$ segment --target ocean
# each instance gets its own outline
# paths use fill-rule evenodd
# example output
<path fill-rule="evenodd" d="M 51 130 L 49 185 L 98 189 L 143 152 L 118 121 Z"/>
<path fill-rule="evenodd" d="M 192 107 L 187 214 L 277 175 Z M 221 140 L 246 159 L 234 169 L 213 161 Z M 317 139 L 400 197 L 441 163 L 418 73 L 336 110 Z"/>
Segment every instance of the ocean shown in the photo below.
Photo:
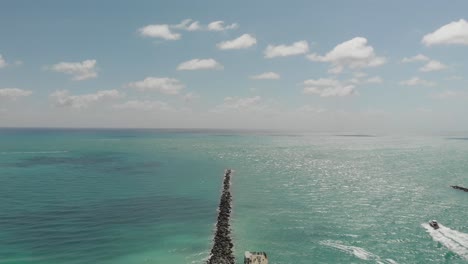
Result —
<path fill-rule="evenodd" d="M 270 264 L 311 263 L 468 263 L 468 193 L 452 189 L 450 185 L 468 186 L 468 138 L 448 136 L 341 135 L 322 133 L 293 133 L 198 130 L 37 129 L 0 129 L 0 264 L 19 264 L 111 263 L 120 264 L 181 263 L 205 263 L 211 249 L 224 170 L 233 169 L 232 183 L 233 207 L 231 224 L 235 255 L 238 263 L 242 263 L 245 250 L 267 252 Z M 426 222 L 436 218 L 442 227 L 434 231 Z"/>

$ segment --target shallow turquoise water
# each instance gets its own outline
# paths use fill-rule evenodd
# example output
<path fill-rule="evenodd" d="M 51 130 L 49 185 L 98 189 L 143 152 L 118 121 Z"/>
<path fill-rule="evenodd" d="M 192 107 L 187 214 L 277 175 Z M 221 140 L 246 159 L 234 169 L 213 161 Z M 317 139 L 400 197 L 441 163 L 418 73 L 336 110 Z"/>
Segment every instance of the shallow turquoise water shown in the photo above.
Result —
<path fill-rule="evenodd" d="M 209 253 L 224 168 L 235 169 L 232 183 L 234 204 L 232 224 L 236 256 L 240 264 L 244 250 L 259 250 L 267 252 L 272 263 L 466 263 L 468 255 L 468 194 L 448 188 L 450 184 L 468 185 L 468 140 L 433 137 L 347 137 L 332 135 L 291 135 L 231 133 L 210 131 L 128 130 L 7 130 L 0 130 L 0 263 L 202 263 Z M 431 219 L 438 219 L 446 229 L 438 233 L 433 232 L 423 224 Z"/>

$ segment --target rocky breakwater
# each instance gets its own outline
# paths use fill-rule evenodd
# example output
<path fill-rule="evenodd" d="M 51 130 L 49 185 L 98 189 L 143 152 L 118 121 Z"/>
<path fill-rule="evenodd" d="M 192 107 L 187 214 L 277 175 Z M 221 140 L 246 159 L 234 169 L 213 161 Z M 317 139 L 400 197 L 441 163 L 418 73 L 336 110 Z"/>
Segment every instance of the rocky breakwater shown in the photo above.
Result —
<path fill-rule="evenodd" d="M 214 238 L 214 243 L 211 252 L 211 254 L 207 262 L 209 264 L 235 264 L 235 259 L 233 253 L 233 245 L 230 234 L 230 225 L 229 223 L 231 211 L 231 205 L 232 197 L 230 191 L 230 186 L 232 170 L 226 170 L 224 175 L 223 186 L 219 207 L 219 212 L 216 225 L 216 230 Z"/>
<path fill-rule="evenodd" d="M 468 188 L 463 187 L 455 185 L 450 187 L 452 187 L 452 188 L 460 190 L 467 192 L 468 192 Z"/>

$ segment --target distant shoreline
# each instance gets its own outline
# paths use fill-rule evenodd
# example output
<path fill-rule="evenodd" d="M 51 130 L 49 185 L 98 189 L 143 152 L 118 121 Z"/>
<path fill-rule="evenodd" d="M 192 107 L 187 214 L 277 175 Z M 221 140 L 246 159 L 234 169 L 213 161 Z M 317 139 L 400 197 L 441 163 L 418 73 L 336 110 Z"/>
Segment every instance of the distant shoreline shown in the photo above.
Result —
<path fill-rule="evenodd" d="M 309 131 L 270 129 L 251 129 L 247 128 L 243 129 L 233 128 L 175 128 L 127 127 L 129 128 L 121 127 L 50 127 L 28 127 L 0 127 L 0 132 L 7 131 L 22 131 L 69 132 L 93 132 L 98 131 L 107 132 L 105 131 L 113 132 L 117 131 L 128 132 L 157 133 L 169 133 L 214 134 L 227 135 L 231 134 L 244 135 L 256 135 L 279 136 L 287 136 L 291 137 L 304 136 L 322 136 L 360 138 L 391 137 L 400 136 L 416 136 L 443 137 L 450 140 L 468 140 L 468 131 L 464 131 L 438 132 L 429 134 L 423 133 L 385 133 L 363 132 L 341 131 Z"/>

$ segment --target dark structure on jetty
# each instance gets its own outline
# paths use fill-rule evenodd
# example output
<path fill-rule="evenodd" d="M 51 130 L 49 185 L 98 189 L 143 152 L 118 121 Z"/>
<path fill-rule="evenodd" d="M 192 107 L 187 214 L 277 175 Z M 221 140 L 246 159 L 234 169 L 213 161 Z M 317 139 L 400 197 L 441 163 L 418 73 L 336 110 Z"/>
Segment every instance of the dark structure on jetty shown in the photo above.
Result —
<path fill-rule="evenodd" d="M 468 192 L 468 188 L 463 187 L 455 185 L 456 186 L 451 186 L 452 188 L 462 190 L 466 192 Z"/>
<path fill-rule="evenodd" d="M 209 264 L 235 264 L 235 258 L 233 254 L 233 244 L 231 240 L 230 233 L 230 226 L 229 222 L 230 218 L 232 197 L 230 192 L 231 170 L 227 169 L 224 176 L 222 193 L 220 198 L 219 211 L 216 227 L 216 232 L 214 238 L 214 242 L 210 257 L 207 262 Z"/>

